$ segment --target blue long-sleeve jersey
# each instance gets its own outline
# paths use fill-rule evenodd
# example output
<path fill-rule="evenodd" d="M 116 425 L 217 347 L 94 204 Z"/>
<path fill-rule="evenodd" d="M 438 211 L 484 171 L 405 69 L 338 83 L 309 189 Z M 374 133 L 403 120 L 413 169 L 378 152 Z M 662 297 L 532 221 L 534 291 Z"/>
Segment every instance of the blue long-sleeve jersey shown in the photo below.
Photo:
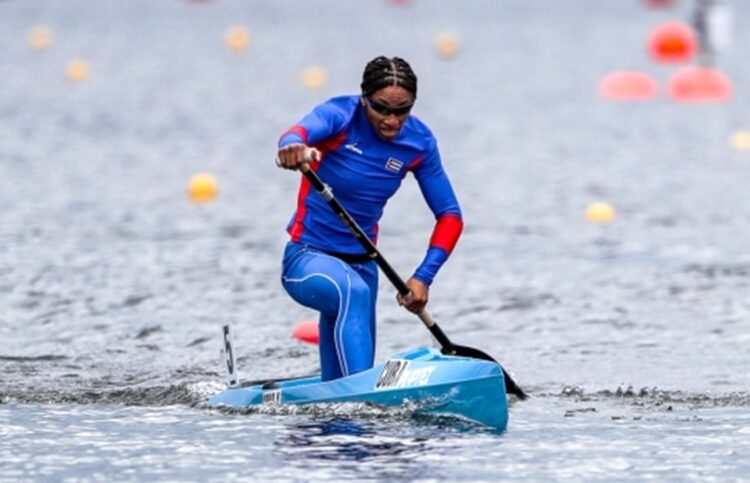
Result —
<path fill-rule="evenodd" d="M 392 141 L 381 140 L 369 122 L 358 95 L 335 97 L 315 108 L 299 122 L 284 133 L 279 140 L 279 148 L 296 142 L 317 148 L 322 154 L 321 162 L 310 164 L 323 181 L 330 186 L 339 201 L 363 229 L 373 242 L 377 242 L 378 222 L 388 199 L 396 192 L 407 173 L 412 172 L 430 209 L 437 218 L 426 256 L 413 276 L 427 285 L 431 284 L 435 275 L 455 246 L 463 227 L 461 211 L 456 197 L 441 162 L 436 140 L 429 128 L 414 116 L 407 118 L 398 136 Z M 303 175 L 298 196 L 297 209 L 287 227 L 291 239 L 326 251 L 353 254 L 363 253 L 361 245 L 333 211 L 311 186 Z"/>

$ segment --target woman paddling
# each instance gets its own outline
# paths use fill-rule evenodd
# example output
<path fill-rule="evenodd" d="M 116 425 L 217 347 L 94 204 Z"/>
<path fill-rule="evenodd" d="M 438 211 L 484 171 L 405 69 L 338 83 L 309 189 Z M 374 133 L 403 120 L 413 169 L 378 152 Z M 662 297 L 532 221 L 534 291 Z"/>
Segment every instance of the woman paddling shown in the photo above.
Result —
<path fill-rule="evenodd" d="M 397 296 L 398 302 L 414 313 L 421 313 L 428 301 L 429 286 L 455 246 L 463 226 L 460 208 L 448 177 L 443 168 L 435 138 L 429 128 L 410 113 L 416 99 L 417 79 L 409 64 L 399 57 L 388 58 L 381 56 L 368 63 L 363 74 L 361 94 L 336 97 L 319 105 L 283 134 L 279 140 L 278 163 L 283 168 L 295 170 L 307 161 L 312 148 L 312 167 L 374 243 L 377 237 L 378 223 L 388 199 L 397 191 L 404 177 L 411 172 L 415 177 L 426 202 L 437 219 L 424 259 L 406 283 L 411 292 L 409 297 Z M 319 321 L 321 374 L 322 380 L 330 380 L 360 372 L 373 367 L 376 335 L 376 302 L 378 286 L 378 268 L 346 226 L 303 177 L 299 191 L 297 209 L 287 227 L 290 237 L 283 256 L 282 282 L 285 289 L 296 302 L 321 312 Z"/>

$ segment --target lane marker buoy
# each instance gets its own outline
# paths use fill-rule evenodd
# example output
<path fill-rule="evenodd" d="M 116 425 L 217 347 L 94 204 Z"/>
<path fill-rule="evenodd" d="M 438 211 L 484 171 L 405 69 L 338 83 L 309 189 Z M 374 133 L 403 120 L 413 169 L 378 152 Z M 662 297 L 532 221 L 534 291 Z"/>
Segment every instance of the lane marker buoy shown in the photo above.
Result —
<path fill-rule="evenodd" d="M 218 193 L 218 183 L 215 177 L 209 173 L 199 173 L 190 178 L 188 186 L 188 193 L 192 201 L 198 203 L 204 203 L 212 201 L 215 199 Z"/>
<path fill-rule="evenodd" d="M 609 203 L 603 202 L 593 202 L 587 208 L 585 214 L 585 219 L 591 223 L 607 223 L 613 221 L 616 215 L 613 207 Z"/>

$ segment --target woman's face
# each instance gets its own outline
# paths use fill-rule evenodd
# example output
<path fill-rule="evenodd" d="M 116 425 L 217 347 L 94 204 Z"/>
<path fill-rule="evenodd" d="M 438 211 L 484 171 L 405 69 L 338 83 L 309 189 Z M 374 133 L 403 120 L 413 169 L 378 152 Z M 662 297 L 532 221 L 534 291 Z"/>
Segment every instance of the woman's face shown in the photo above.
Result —
<path fill-rule="evenodd" d="M 412 94 L 401 86 L 388 86 L 377 91 L 367 97 L 361 97 L 366 110 L 366 114 L 369 121 L 380 138 L 386 141 L 390 141 L 396 138 L 400 132 L 414 102 L 414 98 Z"/>

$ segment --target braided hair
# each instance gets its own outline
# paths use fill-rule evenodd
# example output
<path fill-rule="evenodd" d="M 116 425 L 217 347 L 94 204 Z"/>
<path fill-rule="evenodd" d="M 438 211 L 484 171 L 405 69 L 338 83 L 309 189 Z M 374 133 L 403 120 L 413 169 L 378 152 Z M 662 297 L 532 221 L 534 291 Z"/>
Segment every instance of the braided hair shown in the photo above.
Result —
<path fill-rule="evenodd" d="M 365 68 L 361 85 L 362 93 L 364 96 L 368 96 L 385 87 L 392 86 L 400 86 L 412 94 L 415 99 L 417 94 L 417 78 L 410 65 L 403 59 L 398 57 L 388 58 L 384 56 L 379 56 L 368 63 Z"/>

